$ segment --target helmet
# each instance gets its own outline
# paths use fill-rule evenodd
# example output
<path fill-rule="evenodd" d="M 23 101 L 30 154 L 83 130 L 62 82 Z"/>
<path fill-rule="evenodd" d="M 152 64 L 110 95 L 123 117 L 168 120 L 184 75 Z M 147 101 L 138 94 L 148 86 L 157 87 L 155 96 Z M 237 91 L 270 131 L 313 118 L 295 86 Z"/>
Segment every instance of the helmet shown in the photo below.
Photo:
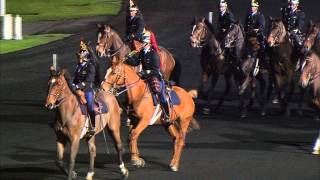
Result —
<path fill-rule="evenodd" d="M 259 7 L 259 2 L 256 0 L 252 0 L 251 2 L 251 6 L 254 7 Z"/>
<path fill-rule="evenodd" d="M 220 0 L 220 6 L 227 6 L 228 5 L 226 0 Z"/>
<path fill-rule="evenodd" d="M 132 6 L 128 9 L 131 11 L 139 11 L 138 7 L 135 5 Z"/>
<path fill-rule="evenodd" d="M 82 39 L 80 42 L 80 47 L 79 52 L 78 54 L 80 59 L 84 60 L 88 60 L 90 55 L 88 47 Z"/>

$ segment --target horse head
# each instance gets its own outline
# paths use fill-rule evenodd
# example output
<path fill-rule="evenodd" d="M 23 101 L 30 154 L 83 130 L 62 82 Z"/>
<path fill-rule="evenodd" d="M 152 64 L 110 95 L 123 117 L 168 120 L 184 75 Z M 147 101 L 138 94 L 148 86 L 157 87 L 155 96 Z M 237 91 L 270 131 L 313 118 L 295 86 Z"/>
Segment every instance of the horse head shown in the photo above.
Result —
<path fill-rule="evenodd" d="M 211 38 L 210 37 L 212 34 L 211 30 L 209 28 L 208 23 L 204 17 L 199 20 L 195 19 L 194 21 L 192 30 L 190 38 L 190 42 L 192 47 L 194 48 L 198 48 L 202 47 L 207 40 Z"/>
<path fill-rule="evenodd" d="M 99 57 L 104 57 L 108 55 L 109 52 L 110 54 L 110 50 L 114 42 L 113 43 L 114 38 L 113 37 L 114 33 L 110 26 L 106 25 L 98 25 L 97 39 L 96 52 L 97 53 Z"/>
<path fill-rule="evenodd" d="M 303 43 L 303 51 L 305 52 L 311 49 L 315 43 L 315 42 L 320 40 L 320 23 L 314 23 L 311 21 L 310 21 L 308 30 Z"/>
<path fill-rule="evenodd" d="M 270 47 L 273 47 L 280 44 L 285 41 L 284 40 L 286 35 L 286 32 L 285 27 L 283 23 L 280 19 L 274 19 L 271 17 L 269 17 L 271 26 L 270 25 L 269 33 L 267 38 L 267 42 Z"/>
<path fill-rule="evenodd" d="M 318 56 L 315 53 L 311 52 L 310 51 L 306 57 L 305 64 L 302 71 L 300 79 L 300 82 L 301 86 L 305 88 L 306 87 L 313 82 L 314 82 L 314 80 L 320 77 L 320 60 Z"/>
<path fill-rule="evenodd" d="M 65 98 L 64 95 L 64 90 L 69 87 L 68 86 L 66 79 L 64 78 L 65 74 L 65 70 L 58 71 L 51 69 L 51 75 L 48 82 L 48 92 L 45 107 L 50 108 L 48 109 L 53 109 L 59 106 L 59 103 Z"/>
<path fill-rule="evenodd" d="M 102 84 L 103 89 L 106 89 L 103 87 L 109 87 L 109 89 L 117 89 L 120 87 L 126 86 L 125 85 L 126 76 L 125 74 L 124 63 L 122 62 L 118 62 L 118 63 L 113 65 L 109 68 L 105 77 L 104 83 L 105 85 Z"/>
<path fill-rule="evenodd" d="M 223 40 L 223 44 L 225 48 L 229 48 L 234 47 L 237 42 L 237 40 L 239 40 L 241 35 L 243 35 L 242 32 L 240 25 L 241 24 L 231 24 L 226 34 L 224 39 Z"/>

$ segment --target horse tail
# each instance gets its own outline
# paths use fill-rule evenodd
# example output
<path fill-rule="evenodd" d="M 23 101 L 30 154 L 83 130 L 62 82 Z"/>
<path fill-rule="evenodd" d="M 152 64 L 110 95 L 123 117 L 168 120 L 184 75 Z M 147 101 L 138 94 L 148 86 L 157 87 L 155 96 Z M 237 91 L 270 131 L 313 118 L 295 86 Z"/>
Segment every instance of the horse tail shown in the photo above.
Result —
<path fill-rule="evenodd" d="M 197 120 L 193 117 L 192 116 L 192 120 L 190 122 L 187 132 L 191 132 L 195 130 L 200 130 L 200 126 Z"/>
<path fill-rule="evenodd" d="M 198 96 L 198 91 L 194 89 L 193 89 L 189 91 L 188 90 L 188 94 L 193 98 L 197 98 Z"/>

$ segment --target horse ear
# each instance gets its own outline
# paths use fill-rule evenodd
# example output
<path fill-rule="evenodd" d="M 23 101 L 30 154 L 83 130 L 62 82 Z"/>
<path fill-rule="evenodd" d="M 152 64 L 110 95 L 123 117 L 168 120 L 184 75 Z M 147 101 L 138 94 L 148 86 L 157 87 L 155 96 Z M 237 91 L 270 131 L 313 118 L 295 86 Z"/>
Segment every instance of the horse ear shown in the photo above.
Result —
<path fill-rule="evenodd" d="M 111 31 L 111 27 L 110 26 L 106 26 L 105 24 L 105 29 L 107 33 L 110 33 Z"/>
<path fill-rule="evenodd" d="M 204 17 L 202 17 L 201 19 L 201 23 L 202 21 L 204 23 L 206 18 Z"/>
<path fill-rule="evenodd" d="M 268 16 L 268 18 L 270 22 L 274 20 L 275 19 L 271 16 Z"/>
<path fill-rule="evenodd" d="M 99 23 L 98 25 L 97 23 L 97 27 L 100 28 L 103 26 Z"/>
<path fill-rule="evenodd" d="M 311 28 L 314 24 L 315 23 L 311 20 L 309 20 L 309 25 Z"/>
<path fill-rule="evenodd" d="M 62 69 L 59 74 L 60 76 L 64 76 L 66 71 L 65 69 Z"/>

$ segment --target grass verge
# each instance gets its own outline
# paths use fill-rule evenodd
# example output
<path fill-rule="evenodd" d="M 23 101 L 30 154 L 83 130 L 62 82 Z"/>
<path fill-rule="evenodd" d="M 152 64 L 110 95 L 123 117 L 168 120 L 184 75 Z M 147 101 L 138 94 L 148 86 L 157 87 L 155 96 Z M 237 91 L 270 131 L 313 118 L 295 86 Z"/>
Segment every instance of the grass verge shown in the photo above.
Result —
<path fill-rule="evenodd" d="M 0 54 L 4 54 L 7 53 L 21 50 L 29 48 L 36 46 L 41 45 L 64 38 L 70 36 L 70 34 L 45 34 L 43 35 L 37 35 L 25 36 L 23 40 L 0 40 Z"/>

